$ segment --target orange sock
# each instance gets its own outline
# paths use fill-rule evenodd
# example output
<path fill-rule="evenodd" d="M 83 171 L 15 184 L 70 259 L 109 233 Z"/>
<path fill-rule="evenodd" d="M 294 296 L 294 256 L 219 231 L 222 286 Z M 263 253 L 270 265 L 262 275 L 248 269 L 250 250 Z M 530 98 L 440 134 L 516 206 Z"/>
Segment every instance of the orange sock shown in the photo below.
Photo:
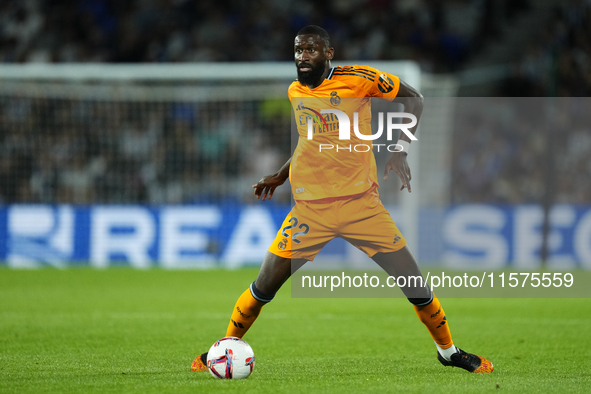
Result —
<path fill-rule="evenodd" d="M 226 336 L 232 336 L 242 338 L 255 321 L 265 303 L 255 299 L 251 293 L 250 287 L 237 299 L 226 334 Z"/>
<path fill-rule="evenodd" d="M 425 306 L 414 306 L 419 319 L 425 324 L 436 344 L 443 349 L 446 349 L 452 347 L 453 343 L 450 331 L 444 311 L 438 299 L 433 294 L 433 301 L 429 304 Z"/>

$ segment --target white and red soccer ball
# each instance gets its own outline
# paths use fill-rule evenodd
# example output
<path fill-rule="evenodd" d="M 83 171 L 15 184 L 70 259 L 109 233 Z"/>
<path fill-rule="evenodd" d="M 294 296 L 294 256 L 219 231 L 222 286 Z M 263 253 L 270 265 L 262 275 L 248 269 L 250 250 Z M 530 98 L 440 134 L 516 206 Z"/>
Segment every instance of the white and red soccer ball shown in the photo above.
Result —
<path fill-rule="evenodd" d="M 252 372 L 254 368 L 255 362 L 254 352 L 248 343 L 241 339 L 236 337 L 225 337 L 215 342 L 209 350 L 207 358 L 207 366 L 212 376 L 221 379 L 243 379 L 248 377 Z"/>

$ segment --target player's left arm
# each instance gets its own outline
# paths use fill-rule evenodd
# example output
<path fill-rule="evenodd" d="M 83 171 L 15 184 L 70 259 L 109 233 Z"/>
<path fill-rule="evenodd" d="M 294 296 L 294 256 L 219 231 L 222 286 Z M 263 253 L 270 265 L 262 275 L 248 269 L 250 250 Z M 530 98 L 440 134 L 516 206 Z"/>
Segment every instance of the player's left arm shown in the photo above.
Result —
<path fill-rule="evenodd" d="M 400 79 L 398 92 L 394 101 L 402 102 L 404 105 L 404 111 L 415 116 L 417 120 L 416 125 L 408 130 L 414 135 L 417 129 L 423 109 L 423 96 L 415 89 Z M 385 167 L 384 174 L 384 180 L 388 179 L 389 173 L 392 169 L 398 175 L 402 183 L 400 190 L 407 189 L 410 194 L 411 190 L 410 182 L 411 178 L 411 172 L 407 162 L 408 151 L 401 151 L 399 152 L 394 152 Z M 410 139 L 406 134 L 401 132 L 399 140 L 405 141 L 410 144 Z M 405 100 L 395 100 L 403 98 Z"/>

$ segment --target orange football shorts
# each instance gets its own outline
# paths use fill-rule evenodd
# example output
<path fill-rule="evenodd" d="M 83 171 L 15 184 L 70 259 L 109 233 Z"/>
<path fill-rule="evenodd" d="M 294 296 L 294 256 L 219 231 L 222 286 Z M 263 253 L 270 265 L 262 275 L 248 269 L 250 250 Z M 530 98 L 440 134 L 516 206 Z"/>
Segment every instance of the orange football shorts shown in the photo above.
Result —
<path fill-rule="evenodd" d="M 400 250 L 406 245 L 406 241 L 380 200 L 377 188 L 373 188 L 359 195 L 311 201 L 297 201 L 291 212 L 287 215 L 272 244 L 268 250 L 272 253 L 281 257 L 313 261 L 318 252 L 329 242 L 336 237 L 343 238 L 364 252 L 370 257 L 380 252 L 385 253 Z"/>

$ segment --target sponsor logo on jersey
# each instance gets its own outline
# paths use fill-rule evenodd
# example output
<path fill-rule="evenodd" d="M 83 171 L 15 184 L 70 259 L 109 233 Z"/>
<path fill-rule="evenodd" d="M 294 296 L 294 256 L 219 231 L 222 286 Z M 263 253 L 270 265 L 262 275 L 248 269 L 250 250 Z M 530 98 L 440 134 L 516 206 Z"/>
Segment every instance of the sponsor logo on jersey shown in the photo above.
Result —
<path fill-rule="evenodd" d="M 300 122 L 302 122 L 302 116 L 309 118 L 316 122 L 319 126 L 321 128 L 320 133 L 327 132 L 328 130 L 328 125 L 323 115 L 319 112 L 309 107 L 305 107 L 301 101 L 295 111 L 304 111 L 300 116 Z M 310 128 L 312 125 L 310 122 Z M 340 97 L 339 100 L 340 102 Z"/>

